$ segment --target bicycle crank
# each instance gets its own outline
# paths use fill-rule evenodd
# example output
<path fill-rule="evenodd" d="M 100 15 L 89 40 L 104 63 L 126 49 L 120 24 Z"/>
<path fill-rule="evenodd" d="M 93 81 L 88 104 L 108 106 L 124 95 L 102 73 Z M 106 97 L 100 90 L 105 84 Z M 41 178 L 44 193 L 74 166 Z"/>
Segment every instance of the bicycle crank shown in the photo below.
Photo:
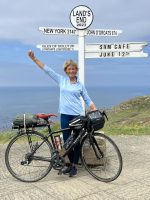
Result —
<path fill-rule="evenodd" d="M 62 157 L 58 154 L 58 153 L 54 155 L 51 160 L 51 164 L 53 168 L 53 169 L 58 170 L 60 170 L 64 168 L 65 164 L 65 159 Z"/>

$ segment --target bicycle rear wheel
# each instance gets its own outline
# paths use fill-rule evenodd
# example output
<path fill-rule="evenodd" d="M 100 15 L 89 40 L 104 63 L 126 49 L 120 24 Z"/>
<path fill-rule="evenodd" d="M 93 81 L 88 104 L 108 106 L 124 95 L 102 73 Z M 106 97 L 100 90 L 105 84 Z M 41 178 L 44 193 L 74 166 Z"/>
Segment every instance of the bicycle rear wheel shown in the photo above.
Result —
<path fill-rule="evenodd" d="M 20 134 L 13 138 L 8 145 L 5 154 L 5 160 L 6 166 L 11 175 L 17 179 L 24 182 L 35 182 L 45 177 L 50 171 L 52 167 L 51 162 L 45 161 L 43 161 L 47 159 L 47 160 L 51 158 L 52 154 L 52 146 L 48 140 L 43 143 L 36 151 L 33 156 L 40 159 L 31 159 L 28 163 L 27 159 L 28 155 L 43 142 L 44 138 L 45 137 L 41 134 L 37 132 L 29 132 L 28 135 L 25 133 Z M 44 158 L 41 161 L 40 158 Z M 30 139 L 30 143 L 29 145 L 29 141 Z"/>
<path fill-rule="evenodd" d="M 98 180 L 101 181 L 106 182 L 110 182 L 116 179 L 120 174 L 122 170 L 122 157 L 120 152 L 117 146 L 113 141 L 112 139 L 102 133 L 94 132 L 92 135 L 92 141 L 90 140 L 88 136 L 83 139 L 81 145 L 81 160 L 87 171 L 94 177 Z M 92 146 L 92 142 L 93 140 L 93 144 Z"/>

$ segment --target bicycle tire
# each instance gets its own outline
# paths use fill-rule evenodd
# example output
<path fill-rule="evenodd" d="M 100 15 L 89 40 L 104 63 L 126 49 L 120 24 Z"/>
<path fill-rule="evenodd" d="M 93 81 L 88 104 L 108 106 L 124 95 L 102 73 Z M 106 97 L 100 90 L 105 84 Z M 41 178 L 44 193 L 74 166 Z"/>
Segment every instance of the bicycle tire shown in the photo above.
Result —
<path fill-rule="evenodd" d="M 115 143 L 111 138 L 106 135 L 105 135 L 101 133 L 95 132 L 92 134 L 94 138 L 98 141 L 97 137 L 98 139 L 99 137 L 99 142 L 102 143 L 98 145 L 100 149 L 103 153 L 103 158 L 99 159 L 97 158 L 88 136 L 84 137 L 81 143 L 81 161 L 87 171 L 95 178 L 100 181 L 105 182 L 109 182 L 113 181 L 118 178 L 121 173 L 122 169 L 123 163 L 122 157 L 119 149 Z M 114 162 L 111 160 L 113 157 L 113 153 L 115 157 L 116 155 L 116 162 Z M 112 155 L 110 154 L 109 156 L 109 152 L 110 148 L 113 148 Z M 115 168 L 115 172 L 114 170 L 111 166 L 112 164 L 116 164 Z M 99 152 L 98 149 L 95 144 L 94 144 L 96 148 L 96 152 L 100 153 Z M 91 155 L 91 158 L 88 156 Z M 112 175 L 110 175 L 110 171 L 111 173 Z"/>
<path fill-rule="evenodd" d="M 28 165 L 23 165 L 21 164 L 22 160 L 27 153 L 32 149 L 28 146 L 29 144 L 27 138 L 27 134 L 25 133 L 21 133 L 16 136 L 11 140 L 6 149 L 5 154 L 5 163 L 8 170 L 12 176 L 19 180 L 23 182 L 34 182 L 38 181 L 42 179 L 49 173 L 52 168 L 51 163 L 49 162 L 44 161 L 42 162 L 38 160 L 34 160 Z M 53 150 L 51 143 L 47 139 L 42 145 L 35 153 L 37 155 L 43 156 L 47 158 L 51 158 L 52 154 L 52 148 Z M 28 134 L 31 138 L 32 139 L 33 147 L 44 140 L 44 136 L 43 135 L 39 133 L 34 131 L 35 132 L 29 132 Z M 17 160 L 19 156 L 22 156 Z M 42 151 L 43 149 L 43 153 L 42 155 Z M 42 172 L 41 170 L 40 168 L 42 168 Z M 47 165 L 43 165 L 46 164 L 47 162 Z M 46 149 L 43 148 L 46 147 Z M 29 150 L 28 150 L 26 149 L 31 149 Z"/>

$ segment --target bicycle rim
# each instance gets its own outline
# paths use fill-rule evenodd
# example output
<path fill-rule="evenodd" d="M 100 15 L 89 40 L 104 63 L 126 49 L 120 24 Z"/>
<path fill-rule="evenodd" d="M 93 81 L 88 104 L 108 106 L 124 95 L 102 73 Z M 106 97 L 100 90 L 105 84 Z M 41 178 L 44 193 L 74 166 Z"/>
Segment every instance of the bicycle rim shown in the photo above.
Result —
<path fill-rule="evenodd" d="M 43 178 L 48 174 L 52 167 L 50 162 L 43 161 L 39 160 L 33 160 L 29 163 L 23 165 L 20 163 L 24 162 L 25 158 L 26 155 L 31 152 L 31 147 L 34 148 L 41 143 L 44 139 L 42 134 L 36 132 L 32 132 L 27 134 L 31 137 L 32 144 L 30 148 L 27 135 L 26 133 L 18 135 L 11 140 L 7 147 L 5 154 L 5 162 L 8 170 L 12 175 L 13 176 L 19 180 L 25 182 L 34 182 L 39 180 Z M 39 156 L 50 159 L 52 155 L 52 147 L 49 141 L 47 141 L 42 144 L 42 146 L 35 152 L 34 156 Z"/>
<path fill-rule="evenodd" d="M 95 178 L 100 181 L 106 182 L 110 182 L 118 178 L 122 170 L 122 157 L 120 152 L 117 146 L 113 141 L 112 139 L 107 136 L 103 134 L 94 132 L 93 135 L 100 150 L 101 150 L 102 154 L 101 154 L 96 145 L 95 143 L 94 146 L 99 157 L 98 159 L 93 148 L 90 141 L 89 137 L 84 138 L 81 145 L 81 160 L 87 171 Z M 103 156 L 101 159 L 100 156 Z"/>

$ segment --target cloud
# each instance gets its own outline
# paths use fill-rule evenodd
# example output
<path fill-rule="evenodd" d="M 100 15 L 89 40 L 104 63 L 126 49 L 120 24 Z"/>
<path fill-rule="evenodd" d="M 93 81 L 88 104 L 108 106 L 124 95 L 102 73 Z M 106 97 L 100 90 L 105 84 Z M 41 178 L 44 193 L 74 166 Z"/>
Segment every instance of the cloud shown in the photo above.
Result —
<path fill-rule="evenodd" d="M 148 0 L 126 0 L 122 1 L 118 0 L 104 0 L 100 1 L 98 0 L 94 0 L 82 1 L 80 0 L 74 1 L 67 0 L 63 1 L 54 0 L 56 1 L 43 0 L 43 1 L 30 0 L 22 1 L 18 0 L 14 0 L 10 4 L 10 0 L 0 0 L 0 29 L 1 27 L 0 35 L 0 39 L 18 40 L 24 43 L 30 44 L 34 44 L 47 42 L 52 43 L 61 43 L 65 42 L 68 43 L 77 42 L 77 37 L 57 36 L 45 36 L 37 30 L 39 26 L 66 27 L 71 27 L 69 19 L 69 15 L 71 10 L 76 6 L 82 4 L 89 6 L 92 10 L 94 14 L 94 20 L 91 28 L 102 28 L 123 29 L 123 34 L 117 39 L 122 40 L 137 40 L 143 39 L 149 34 L 150 30 L 150 11 L 149 13 L 150 1 Z M 89 38 L 89 41 L 97 41 L 110 40 L 110 38 L 99 38 Z M 116 38 L 112 38 L 111 41 L 116 40 Z"/>

